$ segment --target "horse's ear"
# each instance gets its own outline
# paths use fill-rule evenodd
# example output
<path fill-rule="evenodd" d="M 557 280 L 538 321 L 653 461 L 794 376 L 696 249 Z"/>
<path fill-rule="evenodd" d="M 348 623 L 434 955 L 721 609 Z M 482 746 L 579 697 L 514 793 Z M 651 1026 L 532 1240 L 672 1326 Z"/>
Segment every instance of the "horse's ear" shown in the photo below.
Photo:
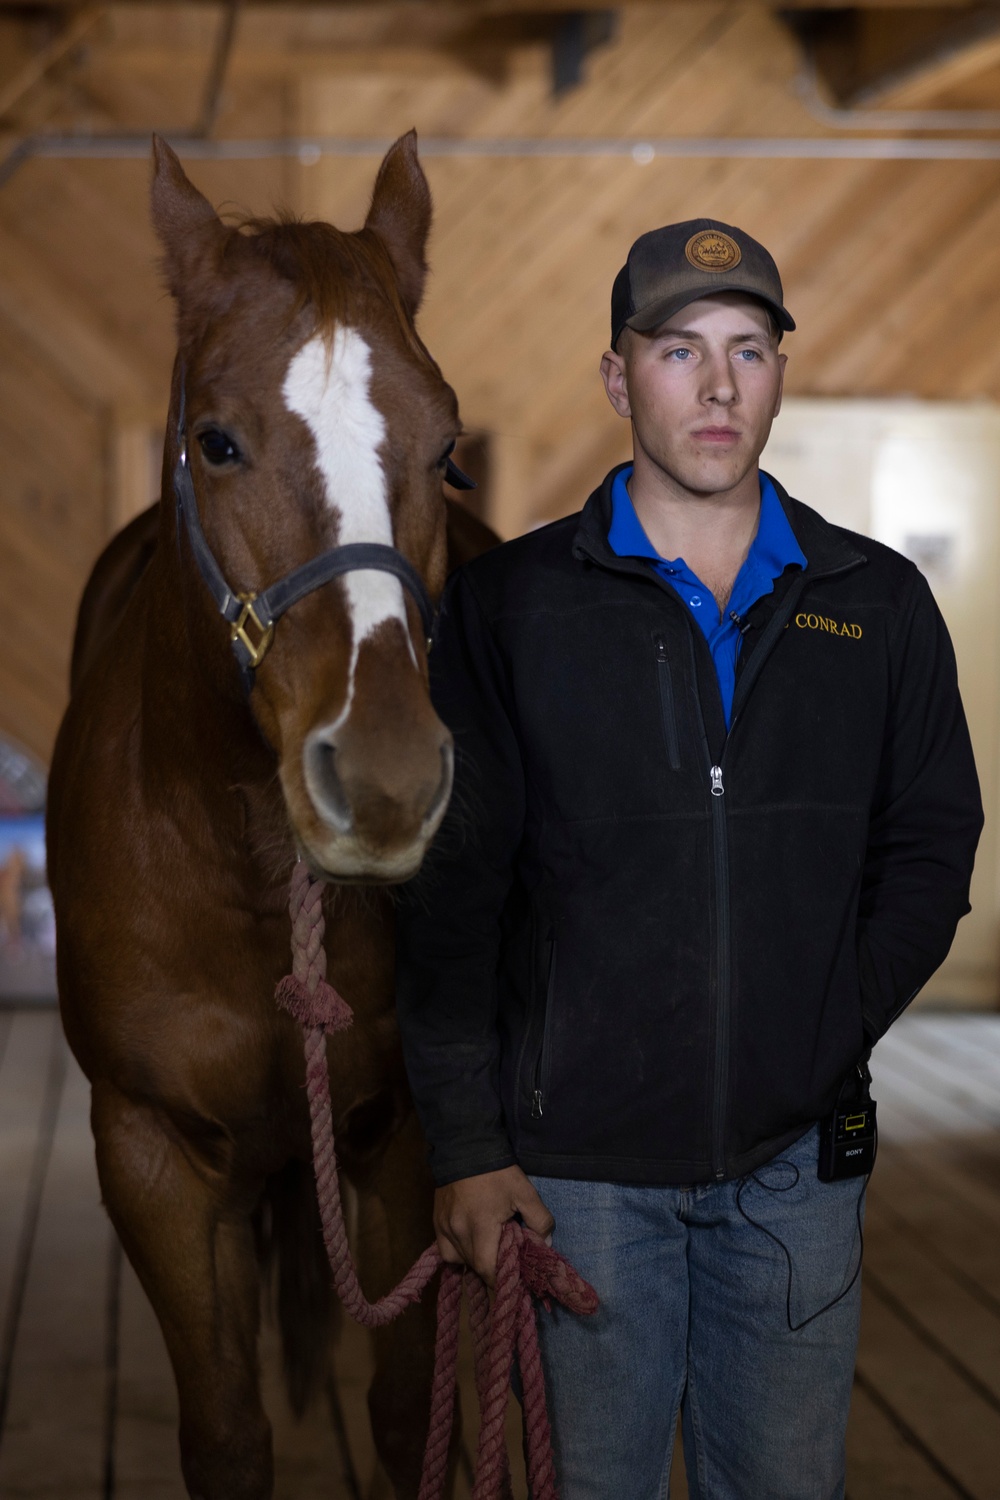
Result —
<path fill-rule="evenodd" d="M 198 271 L 214 268 L 220 246 L 227 232 L 211 204 L 188 179 L 175 152 L 161 137 L 153 135 L 154 168 L 151 192 L 151 213 L 154 227 L 165 253 L 165 266 L 170 289 L 178 299 Z"/>
<path fill-rule="evenodd" d="M 411 317 L 415 315 L 422 299 L 427 268 L 425 251 L 431 223 L 431 200 L 429 187 L 418 158 L 416 130 L 411 130 L 396 141 L 387 153 L 378 172 L 365 227 L 376 232 L 387 248 L 396 271 L 400 292 Z"/>

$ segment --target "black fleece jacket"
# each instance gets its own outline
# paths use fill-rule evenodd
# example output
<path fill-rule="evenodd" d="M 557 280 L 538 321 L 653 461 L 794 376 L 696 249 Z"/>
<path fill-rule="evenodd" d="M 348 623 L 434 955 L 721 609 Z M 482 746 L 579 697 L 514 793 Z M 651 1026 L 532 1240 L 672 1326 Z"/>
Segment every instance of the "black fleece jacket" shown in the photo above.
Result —
<path fill-rule="evenodd" d="M 835 527 L 776 487 L 809 566 L 787 570 L 747 619 L 728 735 L 711 652 L 688 611 L 647 560 L 618 558 L 607 545 L 612 472 L 580 513 L 500 547 L 460 569 L 447 587 L 431 662 L 434 703 L 456 739 L 456 781 L 450 811 L 419 876 L 404 889 L 398 907 L 398 1009 L 409 1076 L 439 1184 L 514 1163 L 539 1174 L 621 1182 L 683 1184 L 739 1177 L 781 1150 L 832 1107 L 842 1079 L 943 961 L 964 912 L 983 812 L 948 634 L 924 578 L 907 560 L 876 542 Z"/>

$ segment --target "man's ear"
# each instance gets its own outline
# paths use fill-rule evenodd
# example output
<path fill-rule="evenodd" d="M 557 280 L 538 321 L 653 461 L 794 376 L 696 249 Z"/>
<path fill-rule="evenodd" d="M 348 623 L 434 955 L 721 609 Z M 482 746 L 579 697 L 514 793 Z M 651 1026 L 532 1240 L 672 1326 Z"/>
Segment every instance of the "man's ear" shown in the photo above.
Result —
<path fill-rule="evenodd" d="M 779 353 L 778 357 L 779 371 L 779 378 L 777 398 L 773 416 L 776 417 L 780 413 L 783 397 L 783 384 L 785 371 L 787 364 L 787 355 L 783 353 Z"/>
<path fill-rule="evenodd" d="M 151 189 L 151 212 L 153 225 L 164 252 L 164 264 L 169 289 L 180 304 L 197 297 L 199 281 L 215 274 L 223 245 L 229 233 L 208 201 L 188 179 L 175 152 L 161 137 L 153 135 L 153 177 Z"/>
<path fill-rule="evenodd" d="M 426 251 L 432 212 L 429 186 L 418 159 L 416 130 L 411 130 L 396 141 L 387 153 L 379 169 L 365 226 L 379 235 L 391 258 L 404 304 L 411 318 L 415 316 L 422 299 L 427 270 Z"/>
<path fill-rule="evenodd" d="M 632 414 L 629 400 L 624 357 L 615 350 L 609 348 L 602 357 L 600 371 L 609 400 L 620 417 L 630 418 Z"/>

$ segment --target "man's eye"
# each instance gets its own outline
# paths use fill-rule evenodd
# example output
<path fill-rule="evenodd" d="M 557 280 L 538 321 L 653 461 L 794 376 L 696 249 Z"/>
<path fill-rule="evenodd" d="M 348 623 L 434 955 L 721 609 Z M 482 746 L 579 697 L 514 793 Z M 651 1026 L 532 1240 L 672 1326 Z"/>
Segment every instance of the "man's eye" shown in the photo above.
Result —
<path fill-rule="evenodd" d="M 451 440 L 445 448 L 436 463 L 436 467 L 440 468 L 444 468 L 448 460 L 454 452 L 456 447 L 456 440 Z"/>
<path fill-rule="evenodd" d="M 745 362 L 757 362 L 761 357 L 758 351 L 751 349 L 747 349 L 739 351 L 740 358 Z"/>
<path fill-rule="evenodd" d="M 218 465 L 237 460 L 240 456 L 238 449 L 226 433 L 216 428 L 211 428 L 198 435 L 198 441 L 205 459 L 211 464 Z"/>
<path fill-rule="evenodd" d="M 679 348 L 670 351 L 668 356 L 678 362 L 687 362 L 692 355 L 692 351 L 686 348 Z"/>

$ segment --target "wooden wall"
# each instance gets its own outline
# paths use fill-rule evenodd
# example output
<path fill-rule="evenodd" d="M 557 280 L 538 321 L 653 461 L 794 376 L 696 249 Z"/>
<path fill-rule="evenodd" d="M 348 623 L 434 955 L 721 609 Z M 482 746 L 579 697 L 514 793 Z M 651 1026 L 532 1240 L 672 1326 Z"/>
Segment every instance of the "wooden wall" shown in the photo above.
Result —
<path fill-rule="evenodd" d="M 101 411 L 77 399 L 43 358 L 7 326 L 0 324 L 0 577 L 0 633 L 2 668 L 3 721 L 31 748 L 44 753 L 54 735 L 65 690 L 66 650 L 81 584 L 81 560 L 93 556 L 105 536 L 106 429 Z"/>
<path fill-rule="evenodd" d="M 577 507 L 604 470 L 627 450 L 627 433 L 608 407 L 596 371 L 607 335 L 609 286 L 632 239 L 651 225 L 706 214 L 741 224 L 776 254 L 800 331 L 788 339 L 790 391 L 798 395 L 1000 399 L 1000 163 L 727 159 L 638 161 L 609 155 L 584 158 L 428 158 L 436 211 L 423 335 L 458 392 L 468 427 L 489 433 L 495 524 L 508 535 Z M 150 496 L 148 451 L 162 429 L 172 348 L 171 309 L 159 286 L 147 210 L 148 167 L 142 161 L 28 160 L 0 188 L 0 537 L 0 728 L 46 756 L 62 709 L 74 601 L 103 538 Z M 682 135 L 831 137 L 801 98 L 802 51 L 794 33 L 765 5 L 708 1 L 622 5 L 615 38 L 586 57 L 581 85 L 553 98 L 549 21 L 526 2 L 243 6 L 212 128 L 220 138 L 328 134 L 387 137 L 412 126 L 427 136 L 652 138 Z M 0 3 L 0 156 L 31 131 L 185 132 L 201 117 L 224 10 L 216 4 L 99 6 L 82 42 L 18 92 L 44 38 Z M 363 217 L 377 158 L 324 157 L 314 165 L 289 158 L 190 164 L 191 176 L 215 202 L 263 213 L 278 204 L 354 227 Z M 922 103 L 1000 108 L 1000 72 L 984 53 L 981 65 L 923 80 Z"/>

